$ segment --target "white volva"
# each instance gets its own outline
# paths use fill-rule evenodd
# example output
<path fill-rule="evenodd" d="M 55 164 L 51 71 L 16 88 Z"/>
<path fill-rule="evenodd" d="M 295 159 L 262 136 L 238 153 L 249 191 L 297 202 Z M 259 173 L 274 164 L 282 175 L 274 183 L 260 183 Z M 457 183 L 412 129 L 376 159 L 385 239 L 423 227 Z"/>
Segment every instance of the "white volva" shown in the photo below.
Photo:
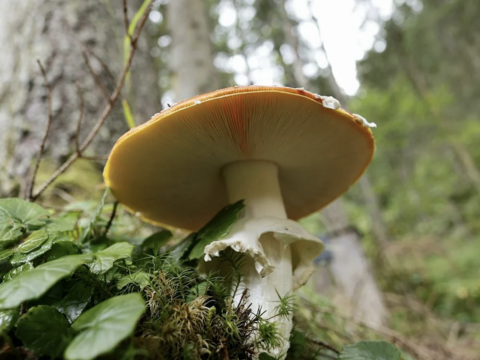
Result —
<path fill-rule="evenodd" d="M 223 174 L 230 203 L 245 199 L 245 208 L 239 219 L 232 227 L 226 238 L 212 243 L 205 248 L 205 262 L 211 261 L 213 257 L 218 257 L 221 251 L 229 247 L 238 252 L 249 255 L 245 265 L 242 286 L 248 289 L 253 312 L 260 308 L 265 311 L 264 318 L 270 318 L 276 315 L 276 308 L 279 304 L 279 295 L 283 297 L 305 282 L 313 270 L 312 261 L 323 249 L 323 245 L 319 239 L 311 235 L 296 222 L 287 218 L 278 178 L 278 166 L 272 162 L 252 160 L 235 162 L 224 167 Z M 271 320 L 277 323 L 284 342 L 283 346 L 272 351 L 272 355 L 284 357 L 289 346 L 289 337 L 292 327 L 292 317 L 282 318 L 277 316 Z M 236 295 L 238 301 L 243 291 L 239 291 Z"/>

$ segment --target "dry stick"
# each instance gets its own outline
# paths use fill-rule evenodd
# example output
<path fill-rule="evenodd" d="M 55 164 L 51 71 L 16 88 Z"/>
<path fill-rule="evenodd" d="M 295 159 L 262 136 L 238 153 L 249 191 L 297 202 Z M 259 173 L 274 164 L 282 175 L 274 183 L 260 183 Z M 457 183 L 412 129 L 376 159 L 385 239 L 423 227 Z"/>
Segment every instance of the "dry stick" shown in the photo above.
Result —
<path fill-rule="evenodd" d="M 127 0 L 123 0 L 123 10 L 124 18 L 125 30 L 126 34 L 129 38 L 131 43 L 133 41 L 129 31 L 130 23 L 129 24 L 128 13 Z"/>
<path fill-rule="evenodd" d="M 37 60 L 38 65 L 40 68 L 44 81 L 47 92 L 47 105 L 48 109 L 47 122 L 44 135 L 42 140 L 40 146 L 37 159 L 34 167 L 32 175 L 26 189 L 26 197 L 28 201 L 34 201 L 33 190 L 35 180 L 42 157 L 44 153 L 46 140 L 47 140 L 51 125 L 52 119 L 52 97 L 51 88 L 47 78 L 46 72 L 40 60 Z"/>
<path fill-rule="evenodd" d="M 104 231 L 103 235 L 106 236 L 111 227 L 113 223 L 113 221 L 115 217 L 118 205 L 119 204 L 118 201 L 115 201 L 113 207 L 111 215 Z"/>
<path fill-rule="evenodd" d="M 90 63 L 90 61 L 86 52 L 82 50 L 82 55 L 87 66 L 89 70 L 93 76 L 95 81 L 97 85 L 100 89 L 107 102 L 111 101 L 110 95 L 103 82 L 100 78 L 100 77 L 92 67 Z"/>
<path fill-rule="evenodd" d="M 105 71 L 108 76 L 111 80 L 115 81 L 115 78 L 112 73 L 108 65 L 91 49 L 85 44 L 82 43 L 82 45 L 88 53 L 94 57 L 101 65 L 102 67 Z"/>
<path fill-rule="evenodd" d="M 80 87 L 79 87 L 77 83 L 77 94 L 79 102 L 79 115 L 77 120 L 76 131 L 75 137 L 76 151 L 80 157 L 82 155 L 80 149 L 80 133 L 83 116 L 84 100 Z"/>
<path fill-rule="evenodd" d="M 308 340 L 317 345 L 321 347 L 323 347 L 333 352 L 338 355 L 341 352 L 334 347 L 322 341 L 318 340 L 316 340 L 308 338 Z"/>
<path fill-rule="evenodd" d="M 128 72 L 132 62 L 134 54 L 137 48 L 137 40 L 145 24 L 152 7 L 152 1 L 150 1 L 149 5 L 145 11 L 139 24 L 136 29 L 131 45 L 129 56 L 109 102 L 105 108 L 97 122 L 80 147 L 80 152 L 83 152 L 90 144 L 106 120 L 112 110 L 115 103 L 122 89 L 127 72 Z M 38 190 L 32 197 L 32 201 L 36 200 L 56 178 L 64 172 L 81 156 L 76 152 L 69 157 L 50 177 L 50 178 L 43 183 Z"/>

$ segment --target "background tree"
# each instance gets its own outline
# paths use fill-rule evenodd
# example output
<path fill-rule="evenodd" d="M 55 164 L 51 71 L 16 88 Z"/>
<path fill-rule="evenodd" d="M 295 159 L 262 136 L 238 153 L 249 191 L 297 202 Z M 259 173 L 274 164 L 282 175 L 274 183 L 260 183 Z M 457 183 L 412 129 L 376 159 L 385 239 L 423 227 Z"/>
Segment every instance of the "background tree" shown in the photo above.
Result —
<path fill-rule="evenodd" d="M 0 75 L 0 156 L 0 177 L 1 191 L 5 194 L 17 194 L 20 186 L 24 188 L 27 175 L 40 146 L 47 120 L 47 95 L 42 76 L 36 58 L 43 63 L 47 73 L 47 78 L 52 88 L 52 123 L 50 135 L 47 142 L 46 171 L 50 171 L 75 150 L 77 121 L 82 111 L 83 117 L 79 140 L 83 140 L 104 107 L 116 81 L 124 62 L 124 18 L 122 7 L 104 2 L 78 0 L 68 1 L 21 0 L 17 1 L 2 1 L 0 5 L 0 41 L 3 51 Z M 148 75 L 153 69 L 147 41 L 143 38 L 140 42 L 140 49 L 133 64 L 132 71 L 123 98 L 127 100 L 136 119 L 147 120 L 159 107 L 160 95 L 155 77 Z M 86 154 L 106 156 L 114 142 L 128 127 L 119 101 L 112 117 L 108 120 Z M 95 165 L 84 163 L 78 167 L 95 175 Z M 132 17 L 132 9 L 138 9 L 140 1 L 130 1 L 129 10 Z"/>

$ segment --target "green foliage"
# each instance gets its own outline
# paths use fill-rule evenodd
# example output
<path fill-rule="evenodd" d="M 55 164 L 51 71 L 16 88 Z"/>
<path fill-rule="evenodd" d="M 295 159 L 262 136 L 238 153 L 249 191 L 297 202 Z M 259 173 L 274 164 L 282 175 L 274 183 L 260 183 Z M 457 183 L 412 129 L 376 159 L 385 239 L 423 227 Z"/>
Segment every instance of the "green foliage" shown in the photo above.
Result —
<path fill-rule="evenodd" d="M 17 307 L 25 301 L 39 298 L 41 296 L 56 283 L 63 278 L 70 275 L 80 266 L 90 262 L 95 258 L 91 255 L 85 254 L 79 255 L 71 255 L 41 265 L 34 269 L 23 272 L 10 281 L 4 283 L 0 285 L 0 309 L 7 309 Z"/>
<path fill-rule="evenodd" d="M 38 355 L 46 355 L 54 358 L 62 354 L 65 348 L 70 341 L 73 333 L 67 320 L 64 315 L 51 306 L 41 305 L 37 307 L 33 307 L 18 321 L 17 328 L 17 335 L 22 341 L 27 348 L 33 350 Z"/>
<path fill-rule="evenodd" d="M 22 228 L 19 239 L 2 252 L 3 280 L 0 286 L 0 333 L 10 345 L 11 339 L 37 356 L 72 359 L 91 359 L 99 357 L 107 359 L 129 358 L 169 360 L 178 359 L 212 360 L 235 359 L 251 359 L 252 354 L 263 352 L 261 358 L 269 358 L 268 352 L 286 341 L 279 334 L 276 319 L 291 316 L 293 309 L 293 296 L 279 297 L 275 316 L 269 319 L 251 311 L 247 289 L 238 295 L 243 275 L 242 268 L 246 257 L 230 249 L 223 252 L 220 260 L 231 269 L 229 277 L 224 278 L 217 274 L 200 275 L 196 270 L 196 259 L 204 252 L 199 248 L 227 234 L 243 207 L 243 203 L 239 202 L 224 209 L 200 231 L 189 236 L 173 248 L 168 246 L 173 233 L 165 230 L 156 231 L 153 235 L 138 235 L 138 224 L 127 214 L 123 212 L 121 219 L 112 223 L 107 236 L 105 228 L 109 222 L 111 206 L 107 202 L 108 196 L 105 192 L 99 204 L 83 203 L 71 205 L 70 210 L 54 215 L 42 209 L 39 222 Z M 292 347 L 306 359 L 312 347 L 297 330 L 292 337 Z M 26 211 L 31 204 L 20 202 Z M 18 223 L 27 223 L 24 218 L 19 218 Z M 7 352 L 15 349 L 16 345 L 7 348 Z"/>
<path fill-rule="evenodd" d="M 133 333 L 137 322 L 145 310 L 145 304 L 141 295 L 137 293 L 117 296 L 100 303 L 83 314 L 73 323 L 72 327 L 78 334 L 68 346 L 65 352 L 65 358 L 69 360 L 89 360 L 112 350 L 124 339 Z"/>
<path fill-rule="evenodd" d="M 400 360 L 400 352 L 391 344 L 384 341 L 362 341 L 352 345 L 346 346 L 339 355 L 338 359 L 341 360 Z"/>
<path fill-rule="evenodd" d="M 189 259 L 199 259 L 204 253 L 204 248 L 212 242 L 221 238 L 227 235 L 231 227 L 236 221 L 240 212 L 245 207 L 243 200 L 241 200 L 233 204 L 228 205 L 219 212 L 214 218 L 195 234 L 193 241 L 193 247 L 189 255 Z"/>

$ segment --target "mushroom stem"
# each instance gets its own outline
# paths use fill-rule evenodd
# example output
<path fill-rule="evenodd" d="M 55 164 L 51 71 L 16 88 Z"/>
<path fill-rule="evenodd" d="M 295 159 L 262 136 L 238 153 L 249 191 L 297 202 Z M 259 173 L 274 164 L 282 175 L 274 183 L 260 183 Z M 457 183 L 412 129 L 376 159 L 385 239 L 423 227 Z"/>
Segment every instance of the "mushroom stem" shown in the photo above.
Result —
<path fill-rule="evenodd" d="M 293 284 L 292 257 L 290 244 L 286 244 L 275 238 L 274 233 L 270 231 L 262 234 L 258 240 L 265 253 L 274 267 L 273 271 L 265 277 L 256 268 L 253 257 L 248 257 L 243 271 L 242 285 L 249 290 L 249 300 L 252 305 L 252 311 L 256 312 L 259 308 L 264 313 L 263 318 L 268 319 L 277 323 L 279 333 L 283 339 L 283 345 L 271 351 L 272 355 L 280 356 L 285 354 L 289 346 L 289 338 L 292 327 L 292 314 L 283 317 L 277 316 L 276 308 L 279 304 L 279 296 L 283 297 L 292 292 Z M 242 222 L 247 222 L 252 219 L 273 218 L 277 221 L 283 219 L 287 220 L 286 212 L 281 193 L 278 177 L 278 166 L 270 161 L 241 161 L 229 164 L 222 170 L 230 203 L 245 199 L 245 212 Z M 241 291 L 235 295 L 237 302 L 241 297 Z"/>
<path fill-rule="evenodd" d="M 264 161 L 252 160 L 250 161 L 240 161 L 229 164 L 224 167 L 223 174 L 228 194 L 229 202 L 232 203 L 244 199 L 245 201 L 245 218 L 258 218 L 267 216 L 271 216 L 280 219 L 286 219 L 286 213 L 281 193 L 278 177 L 278 167 L 274 162 Z"/>

